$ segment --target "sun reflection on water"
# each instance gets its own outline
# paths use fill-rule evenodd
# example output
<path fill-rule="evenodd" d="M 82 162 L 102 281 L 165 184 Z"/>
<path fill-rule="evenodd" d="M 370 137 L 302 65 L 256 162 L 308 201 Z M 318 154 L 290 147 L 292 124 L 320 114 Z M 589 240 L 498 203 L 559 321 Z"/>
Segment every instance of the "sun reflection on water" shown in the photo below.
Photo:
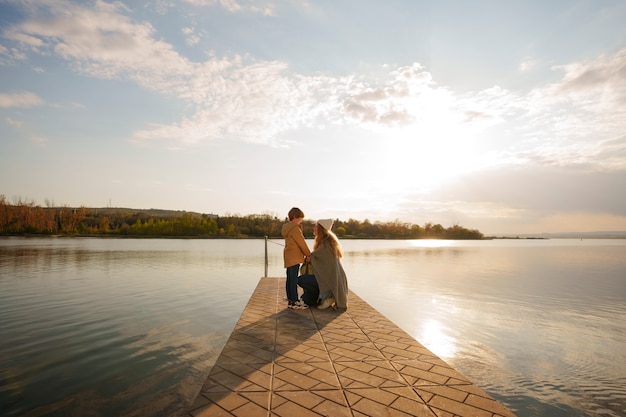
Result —
<path fill-rule="evenodd" d="M 454 357 L 457 352 L 457 340 L 453 337 L 450 336 L 450 329 L 445 326 L 440 322 L 434 319 L 430 319 L 423 323 L 420 340 L 424 346 L 436 355 L 443 359 L 448 359 Z"/>
<path fill-rule="evenodd" d="M 454 245 L 454 241 L 449 240 L 431 239 L 419 239 L 415 240 L 408 240 L 409 246 L 413 247 L 436 248 L 445 247 L 449 247 Z"/>

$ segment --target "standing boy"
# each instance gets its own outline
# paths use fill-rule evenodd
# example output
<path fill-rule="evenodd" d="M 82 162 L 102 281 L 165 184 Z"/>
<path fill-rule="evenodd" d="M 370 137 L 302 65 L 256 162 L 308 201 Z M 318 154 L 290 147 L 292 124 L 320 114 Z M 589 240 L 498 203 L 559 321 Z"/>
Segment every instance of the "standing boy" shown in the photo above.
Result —
<path fill-rule="evenodd" d="M 304 237 L 301 224 L 304 218 L 304 213 L 298 207 L 293 207 L 288 214 L 289 222 L 283 225 L 281 233 L 285 239 L 284 256 L 284 265 L 286 269 L 286 293 L 288 300 L 288 308 L 293 309 L 305 309 L 309 306 L 298 300 L 298 295 L 297 284 L 300 265 L 305 260 L 310 259 L 311 252 L 310 251 Z"/>

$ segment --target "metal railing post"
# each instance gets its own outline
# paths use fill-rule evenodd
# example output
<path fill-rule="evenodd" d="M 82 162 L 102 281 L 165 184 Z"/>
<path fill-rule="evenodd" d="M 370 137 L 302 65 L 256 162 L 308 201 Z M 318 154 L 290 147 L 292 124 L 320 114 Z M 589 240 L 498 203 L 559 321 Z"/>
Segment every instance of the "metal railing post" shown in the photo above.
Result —
<path fill-rule="evenodd" d="M 264 273 L 264 277 L 267 277 L 268 275 L 268 236 L 265 236 L 265 256 L 264 267 L 265 265 Z"/>

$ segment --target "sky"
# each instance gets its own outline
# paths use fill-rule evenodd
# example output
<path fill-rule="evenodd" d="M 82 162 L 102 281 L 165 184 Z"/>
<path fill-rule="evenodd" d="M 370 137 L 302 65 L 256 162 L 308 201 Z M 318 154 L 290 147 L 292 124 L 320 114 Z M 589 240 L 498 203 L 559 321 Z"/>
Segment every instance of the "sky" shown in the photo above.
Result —
<path fill-rule="evenodd" d="M 488 234 L 626 230 L 626 2 L 620 0 L 485 1 L 417 0 L 166 0 L 136 1 L 0 0 L 0 193 L 9 202 L 28 201 L 38 205 L 169 209 L 226 215 L 271 214 L 283 219 L 293 205 L 302 209 L 308 219 L 330 218 L 464 226 Z"/>

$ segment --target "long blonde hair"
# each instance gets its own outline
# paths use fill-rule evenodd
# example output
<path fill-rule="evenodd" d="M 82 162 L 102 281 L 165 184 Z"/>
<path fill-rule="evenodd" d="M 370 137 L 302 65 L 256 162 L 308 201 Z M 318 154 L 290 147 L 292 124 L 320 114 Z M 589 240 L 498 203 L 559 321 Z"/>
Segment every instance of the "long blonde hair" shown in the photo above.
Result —
<path fill-rule="evenodd" d="M 314 250 L 318 248 L 323 245 L 327 245 L 337 258 L 343 258 L 343 250 L 341 245 L 337 237 L 333 232 L 326 229 L 318 223 L 316 223 L 317 229 L 317 233 L 315 237 L 314 246 Z"/>

